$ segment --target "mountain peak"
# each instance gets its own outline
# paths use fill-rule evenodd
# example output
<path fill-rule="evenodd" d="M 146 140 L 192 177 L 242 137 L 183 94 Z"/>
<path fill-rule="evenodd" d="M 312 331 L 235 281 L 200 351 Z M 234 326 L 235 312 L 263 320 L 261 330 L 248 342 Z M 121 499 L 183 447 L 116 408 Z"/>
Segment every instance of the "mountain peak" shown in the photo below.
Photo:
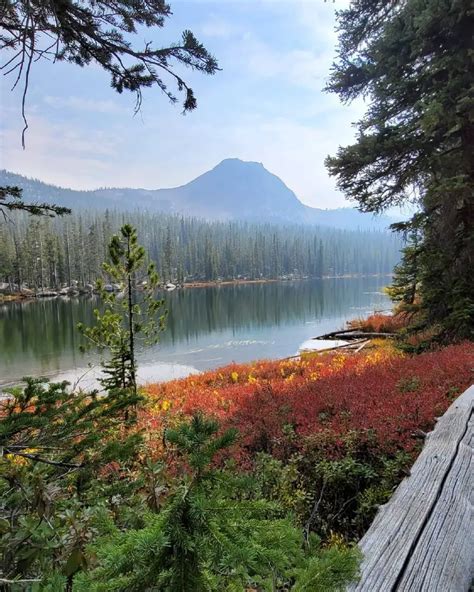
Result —
<path fill-rule="evenodd" d="M 390 220 L 381 217 L 376 220 L 369 214 L 363 214 L 351 208 L 335 210 L 322 210 L 304 205 L 279 177 L 267 170 L 262 163 L 242 160 L 238 158 L 227 158 L 208 171 L 191 181 L 179 187 L 153 190 L 117 188 L 77 191 L 52 186 L 5 171 L 0 171 L 0 185 L 17 185 L 23 188 L 25 200 L 53 203 L 74 209 L 78 208 L 132 210 L 138 208 L 145 211 L 180 214 L 213 220 L 244 220 L 268 223 L 318 225 L 352 229 L 383 229 L 388 227 Z"/>
<path fill-rule="evenodd" d="M 266 170 L 263 163 L 254 161 L 247 161 L 240 159 L 236 157 L 233 157 L 224 159 L 211 170 L 222 168 L 237 168 L 243 169 L 253 167 L 251 168 L 257 167 Z"/>

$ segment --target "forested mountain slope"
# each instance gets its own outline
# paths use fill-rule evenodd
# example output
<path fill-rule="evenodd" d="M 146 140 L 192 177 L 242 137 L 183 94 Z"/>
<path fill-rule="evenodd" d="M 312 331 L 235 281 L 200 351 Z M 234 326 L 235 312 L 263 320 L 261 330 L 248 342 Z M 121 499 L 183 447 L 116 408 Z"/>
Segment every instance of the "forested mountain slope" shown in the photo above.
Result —
<path fill-rule="evenodd" d="M 15 185 L 23 188 L 25 199 L 65 206 L 74 209 L 91 209 L 142 210 L 172 214 L 180 214 L 212 220 L 232 220 L 265 221 L 277 223 L 296 223 L 352 229 L 386 229 L 392 220 L 385 217 L 375 217 L 350 208 L 327 210 L 309 207 L 300 202 L 295 194 L 275 175 L 266 170 L 261 163 L 242 161 L 238 159 L 226 159 L 212 169 L 186 184 L 176 188 L 152 190 L 125 188 L 105 188 L 88 191 L 80 191 L 57 187 L 5 171 L 0 171 L 0 185 Z"/>

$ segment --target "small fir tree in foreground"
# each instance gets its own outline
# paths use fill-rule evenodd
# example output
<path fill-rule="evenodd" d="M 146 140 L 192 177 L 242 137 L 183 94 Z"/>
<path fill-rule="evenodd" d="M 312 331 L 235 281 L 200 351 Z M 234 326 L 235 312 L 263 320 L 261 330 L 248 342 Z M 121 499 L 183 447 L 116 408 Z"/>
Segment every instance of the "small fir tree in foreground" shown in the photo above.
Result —
<path fill-rule="evenodd" d="M 108 350 L 111 359 L 103 363 L 105 377 L 99 380 L 106 391 L 125 389 L 137 394 L 137 381 L 136 374 L 137 368 L 136 351 L 138 339 L 142 339 L 148 344 L 157 343 L 159 332 L 163 330 L 165 325 L 166 311 L 159 315 L 159 310 L 164 311 L 164 300 L 154 298 L 159 279 L 153 262 L 146 264 L 147 259 L 145 249 L 138 244 L 136 229 L 126 223 L 120 230 L 120 235 L 113 235 L 109 245 L 110 262 L 103 263 L 103 269 L 112 281 L 120 286 L 120 293 L 107 291 L 103 280 L 98 280 L 97 287 L 105 306 L 104 313 L 97 308 L 94 312 L 96 323 L 94 327 L 85 327 L 81 322 L 78 326 L 79 330 L 87 338 L 86 347 L 96 347 L 100 350 Z M 141 303 L 139 299 L 139 279 Z"/>
<path fill-rule="evenodd" d="M 306 590 L 330 592 L 343 589 L 357 571 L 358 555 L 355 549 L 333 549 L 309 555 L 304 545 L 302 533 L 277 505 L 254 495 L 247 479 L 212 467 L 214 457 L 233 443 L 237 434 L 231 430 L 219 434 L 217 422 L 197 414 L 190 422 L 166 433 L 167 442 L 174 446 L 182 463 L 178 462 L 178 470 L 183 472 L 161 510 L 145 516 L 145 528 L 123 532 L 111 525 L 106 538 L 96 542 L 91 549 L 98 566 L 89 574 L 80 575 L 75 583 L 78 591 L 146 591 L 181 592 L 267 590 Z"/>

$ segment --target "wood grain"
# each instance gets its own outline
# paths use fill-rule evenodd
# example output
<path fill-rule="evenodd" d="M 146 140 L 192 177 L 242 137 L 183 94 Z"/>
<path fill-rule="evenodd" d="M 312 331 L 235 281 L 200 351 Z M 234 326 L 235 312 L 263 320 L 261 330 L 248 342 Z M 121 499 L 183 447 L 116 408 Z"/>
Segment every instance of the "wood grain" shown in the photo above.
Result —
<path fill-rule="evenodd" d="M 474 575 L 473 470 L 473 441 L 474 423 L 472 419 L 474 402 L 474 386 L 472 386 L 454 402 L 429 435 L 424 448 L 413 467 L 410 476 L 402 482 L 389 502 L 380 509 L 372 525 L 359 544 L 364 556 L 361 568 L 361 580 L 348 588 L 352 592 L 467 592 Z"/>

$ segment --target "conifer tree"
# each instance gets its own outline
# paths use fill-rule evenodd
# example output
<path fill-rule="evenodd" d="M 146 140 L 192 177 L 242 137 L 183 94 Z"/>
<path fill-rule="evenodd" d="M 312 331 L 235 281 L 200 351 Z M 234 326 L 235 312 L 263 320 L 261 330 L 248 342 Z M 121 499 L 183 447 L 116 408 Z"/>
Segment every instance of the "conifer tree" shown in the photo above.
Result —
<path fill-rule="evenodd" d="M 474 329 L 474 275 L 465 271 L 474 268 L 474 138 L 472 80 L 474 57 L 472 50 L 473 13 L 469 2 L 444 0 L 356 0 L 339 13 L 339 51 L 328 88 L 347 102 L 363 95 L 369 105 L 366 115 L 358 124 L 359 132 L 355 144 L 340 148 L 336 156 L 327 159 L 328 171 L 337 178 L 339 188 L 350 198 L 356 200 L 363 211 L 376 212 L 408 202 L 417 203 L 423 218 L 423 251 L 420 259 L 422 303 L 428 322 L 441 324 L 446 338 L 472 337 Z"/>
<path fill-rule="evenodd" d="M 124 532 L 111 528 L 106 540 L 98 540 L 91 549 L 99 564 L 89 575 L 81 575 L 75 583 L 78 591 L 132 591 L 155 590 L 159 592 L 242 592 L 247 589 L 262 590 L 294 589 L 300 591 L 310 589 L 315 592 L 331 592 L 342 589 L 356 574 L 359 554 L 353 549 L 337 549 L 312 555 L 305 553 L 302 533 L 278 506 L 263 499 L 253 497 L 247 480 L 213 467 L 214 458 L 233 443 L 237 434 L 231 429 L 220 434 L 218 422 L 198 414 L 188 422 L 166 432 L 167 443 L 173 445 L 182 461 L 178 469 L 185 476 L 179 478 L 176 486 L 159 512 L 145 517 L 145 528 Z"/>
<path fill-rule="evenodd" d="M 118 465 L 125 463 L 133 456 L 140 438 L 132 433 L 128 434 L 123 429 L 125 415 L 129 407 L 137 403 L 138 398 L 130 394 L 126 397 L 121 394 L 99 397 L 95 394 L 73 393 L 67 387 L 67 383 L 48 384 L 46 379 L 26 379 L 26 386 L 16 388 L 0 401 L 0 573 L 5 591 L 13 589 L 4 582 L 27 580 L 22 589 L 34 589 L 53 568 L 71 578 L 80 569 L 86 567 L 85 548 L 94 533 L 90 520 L 94 512 L 93 507 L 124 488 L 124 483 L 117 482 L 107 489 L 98 486 L 98 471 L 112 461 Z"/>
<path fill-rule="evenodd" d="M 402 260 L 394 269 L 393 281 L 386 291 L 394 302 L 400 303 L 406 307 L 412 308 L 418 295 L 420 286 L 421 274 L 422 240 L 422 232 L 420 226 L 422 217 L 418 217 L 418 224 L 415 218 L 407 224 L 403 223 L 393 225 L 397 230 L 405 232 L 407 244 L 402 250 Z"/>
<path fill-rule="evenodd" d="M 178 64 L 206 74 L 213 74 L 219 69 L 216 60 L 196 38 L 190 30 L 184 30 L 179 41 L 164 47 L 154 47 L 152 41 L 144 41 L 142 47 L 137 40 L 144 28 L 161 29 L 171 14 L 171 7 L 163 0 L 83 0 L 20 0 L 13 2 L 2 0 L 0 15 L 0 50 L 6 58 L 1 68 L 5 75 L 12 75 L 15 81 L 14 88 L 23 79 L 22 115 L 25 123 L 23 139 L 28 126 L 25 110 L 25 103 L 31 70 L 39 60 L 64 61 L 83 67 L 95 63 L 110 76 L 112 88 L 118 92 L 129 91 L 136 94 L 136 111 L 140 108 L 143 88 L 157 86 L 172 103 L 177 101 L 175 94 L 168 86 L 168 80 L 173 81 L 178 91 L 184 93 L 183 107 L 185 112 L 196 108 L 196 99 L 192 89 L 180 73 L 175 71 L 174 65 Z"/>
<path fill-rule="evenodd" d="M 7 212 L 18 211 L 24 211 L 36 216 L 49 216 L 62 215 L 72 213 L 69 208 L 46 203 L 29 203 L 25 202 L 22 196 L 22 189 L 14 186 L 4 186 L 0 188 L 0 210 L 5 220 L 7 217 Z"/>
<path fill-rule="evenodd" d="M 85 347 L 93 347 L 110 352 L 110 359 L 103 363 L 105 377 L 101 379 L 102 386 L 108 391 L 122 389 L 137 393 L 137 381 L 136 377 L 137 363 L 137 341 L 142 338 L 148 344 L 157 342 L 159 332 L 164 329 L 166 312 L 158 316 L 158 312 L 164 307 L 164 300 L 154 298 L 159 279 L 153 262 L 146 264 L 146 253 L 144 248 L 138 244 L 137 232 L 130 224 L 124 224 L 120 230 L 120 235 L 113 235 L 109 245 L 109 253 L 110 261 L 103 264 L 104 273 L 120 288 L 120 294 L 113 290 L 113 286 L 107 286 L 102 279 L 98 279 L 98 289 L 105 306 L 104 313 L 97 308 L 94 312 L 97 323 L 92 327 L 86 327 L 81 323 L 77 326 L 87 340 Z M 139 283 L 142 304 L 139 300 Z"/>
<path fill-rule="evenodd" d="M 399 235 L 386 232 L 348 231 L 333 228 L 296 226 L 279 227 L 269 224 L 251 224 L 244 222 L 210 222 L 171 215 L 133 212 L 126 215 L 128 220 L 136 229 L 151 260 L 159 261 L 161 281 L 169 281 L 167 266 L 172 268 L 172 277 L 181 283 L 185 278 L 199 280 L 234 279 L 240 277 L 272 278 L 293 273 L 296 267 L 301 276 L 318 277 L 338 268 L 336 264 L 344 251 L 346 272 L 353 274 L 370 273 L 384 274 L 391 272 L 399 259 L 399 250 L 403 246 Z M 49 244 L 53 234 L 57 239 L 51 255 L 44 248 L 45 278 L 55 276 L 58 286 L 71 286 L 72 281 L 94 284 L 98 277 L 106 278 L 101 262 L 108 257 L 108 244 L 113 233 L 118 231 L 123 223 L 123 214 L 119 212 L 100 212 L 83 210 L 68 217 L 41 220 L 39 225 L 34 217 L 11 214 L 14 224 L 3 224 L 0 239 L 0 252 L 15 252 L 15 268 L 12 276 L 3 272 L 0 264 L 0 282 L 24 283 L 30 287 L 38 283 L 33 254 L 35 243 Z M 166 265 L 165 255 L 169 227 L 171 238 L 171 266 Z"/>

